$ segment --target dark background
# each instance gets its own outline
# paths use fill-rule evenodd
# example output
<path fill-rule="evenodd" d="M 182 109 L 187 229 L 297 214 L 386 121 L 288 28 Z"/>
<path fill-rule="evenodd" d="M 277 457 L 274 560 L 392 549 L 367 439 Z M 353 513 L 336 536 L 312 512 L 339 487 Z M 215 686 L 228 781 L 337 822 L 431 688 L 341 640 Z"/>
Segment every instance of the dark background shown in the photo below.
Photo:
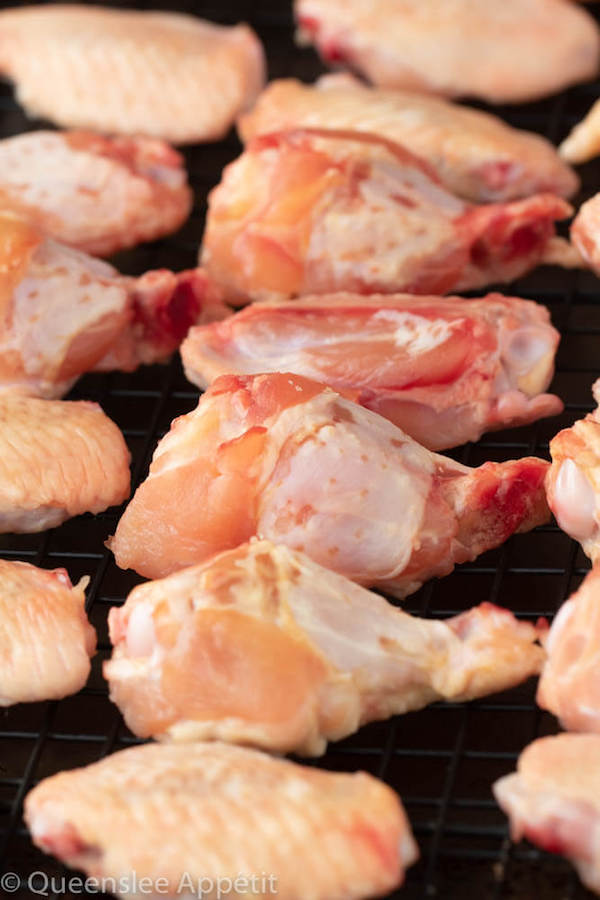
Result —
<path fill-rule="evenodd" d="M 421 862 L 409 871 L 405 887 L 396 895 L 410 900 L 437 896 L 446 900 L 487 900 L 540 897 L 557 900 L 588 897 L 567 862 L 541 853 L 525 843 L 513 848 L 508 841 L 505 818 L 494 802 L 489 788 L 494 780 L 513 769 L 518 752 L 535 737 L 556 730 L 555 720 L 534 706 L 535 682 L 470 705 L 439 704 L 424 711 L 370 727 L 331 748 L 318 765 L 341 770 L 365 769 L 387 780 L 402 796 L 421 850 Z M 40 779 L 66 768 L 85 765 L 134 741 L 108 697 L 100 668 L 109 651 L 106 623 L 109 606 L 122 602 L 139 578 L 117 568 L 102 542 L 115 530 L 119 509 L 94 517 L 82 516 L 42 535 L 0 536 L 0 555 L 51 568 L 66 566 L 73 581 L 89 573 L 88 610 L 100 640 L 88 686 L 78 695 L 61 701 L 15 707 L 0 713 L 0 869 L 18 872 L 24 880 L 36 869 L 60 876 L 67 874 L 62 867 L 33 848 L 21 821 L 21 802 L 27 791 Z M 589 273 L 544 268 L 504 291 L 546 303 L 563 335 L 553 389 L 568 402 L 563 416 L 528 427 L 490 435 L 454 454 L 469 465 L 533 454 L 548 457 L 548 439 L 592 408 L 590 386 L 600 372 L 600 281 Z M 578 547 L 553 525 L 519 536 L 441 581 L 432 582 L 407 601 L 408 610 L 422 616 L 447 616 L 486 600 L 505 605 L 523 617 L 550 616 L 579 583 L 589 564 Z M 132 453 L 134 482 L 144 477 L 153 448 L 174 417 L 195 407 L 199 393 L 185 381 L 177 358 L 167 367 L 145 368 L 136 373 L 86 376 L 70 396 L 97 400 L 123 430 Z M 125 273 L 136 274 L 157 266 L 178 269 L 194 266 L 202 231 L 207 191 L 218 181 L 223 166 L 238 154 L 240 147 L 233 133 L 222 143 L 183 149 L 196 200 L 191 219 L 176 236 L 119 255 L 113 262 Z M 270 77 L 295 76 L 309 81 L 324 70 L 313 51 L 294 46 L 290 3 L 275 0 L 229 3 L 146 3 L 139 8 L 188 11 L 225 24 L 244 19 L 254 26 L 266 46 Z M 600 94 L 600 83 L 591 83 L 536 104 L 494 110 L 513 124 L 539 132 L 558 143 Z M 0 82 L 0 137 L 46 125 L 26 118 L 15 103 L 11 86 Z M 584 187 L 576 203 L 600 190 L 600 158 L 581 169 Z M 31 897 L 25 886 L 12 897 Z"/>

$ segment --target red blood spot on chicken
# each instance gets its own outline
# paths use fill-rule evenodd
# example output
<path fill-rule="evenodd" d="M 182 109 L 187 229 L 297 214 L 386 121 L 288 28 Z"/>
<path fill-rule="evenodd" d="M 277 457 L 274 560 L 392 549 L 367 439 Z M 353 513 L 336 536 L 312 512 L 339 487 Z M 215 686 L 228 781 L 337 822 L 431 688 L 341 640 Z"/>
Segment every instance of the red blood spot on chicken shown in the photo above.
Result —
<path fill-rule="evenodd" d="M 188 280 L 183 280 L 178 283 L 159 314 L 159 319 L 162 325 L 179 341 L 183 340 L 192 324 L 197 320 L 201 306 L 201 300 L 192 282 Z"/>

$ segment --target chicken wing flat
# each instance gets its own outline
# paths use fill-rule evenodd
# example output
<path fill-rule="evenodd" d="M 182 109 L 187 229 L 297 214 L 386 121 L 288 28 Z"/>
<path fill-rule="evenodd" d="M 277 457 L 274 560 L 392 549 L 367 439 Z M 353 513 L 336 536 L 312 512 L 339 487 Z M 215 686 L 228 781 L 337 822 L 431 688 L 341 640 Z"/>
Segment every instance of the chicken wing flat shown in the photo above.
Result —
<path fill-rule="evenodd" d="M 358 900 L 387 894 L 402 883 L 405 870 L 419 855 L 401 801 L 389 787 L 366 773 L 341 774 L 304 767 L 251 750 L 220 744 L 198 744 L 191 746 L 148 745 L 129 748 L 86 767 L 57 774 L 39 783 L 25 800 L 25 818 L 36 846 L 96 878 L 113 878 L 117 888 L 110 891 L 126 897 L 135 873 L 139 885 L 143 877 L 169 896 L 201 896 L 207 900 L 226 897 L 270 896 L 285 900 Z"/>
<path fill-rule="evenodd" d="M 0 213 L 0 392 L 18 392 L 49 398 L 63 396 L 80 375 L 91 370 L 123 369 L 130 372 L 139 365 L 166 359 L 178 346 L 192 324 L 227 315 L 219 293 L 200 269 L 174 274 L 167 270 L 157 270 L 136 278 L 122 276 L 109 264 L 48 238 L 22 219 Z"/>
<path fill-rule="evenodd" d="M 496 103 L 521 103 L 555 93 L 572 84 L 591 79 L 597 74 L 600 60 L 600 37 L 594 18 L 567 0 L 508 0 L 502 3 L 477 0 L 296 0 L 295 9 L 302 41 L 314 43 L 325 60 L 334 63 L 344 62 L 363 73 L 374 83 L 380 86 L 430 92 L 450 96 L 470 96 Z"/>
<path fill-rule="evenodd" d="M 192 198 L 181 156 L 163 142 L 144 138 L 106 138 L 86 132 L 68 132 L 34 131 L 0 141 L 0 208 L 14 210 L 50 236 L 62 242 L 94 255 L 105 256 L 144 241 L 153 240 L 177 230 L 189 214 Z"/>
<path fill-rule="evenodd" d="M 578 189 L 579 179 L 571 168 L 561 160 L 554 146 L 540 135 L 513 128 L 499 118 L 485 112 L 449 102 L 438 97 L 406 91 L 370 88 L 348 74 L 335 74 L 322 77 L 312 86 L 293 79 L 284 79 L 271 82 L 259 97 L 254 108 L 238 120 L 238 130 L 245 143 L 259 135 L 302 127 L 349 129 L 372 133 L 400 144 L 430 164 L 446 187 L 455 194 L 475 203 L 508 201 L 547 191 L 568 198 Z"/>
<path fill-rule="evenodd" d="M 574 865 L 583 883 L 594 892 L 600 892 L 600 735 L 561 734 L 557 736 L 541 738 L 526 748 L 519 758 L 517 772 L 500 779 L 494 786 L 494 792 L 499 803 L 510 819 L 512 836 L 515 841 L 524 837 L 546 850 L 566 856 Z"/>
<path fill-rule="evenodd" d="M 86 578 L 73 587 L 66 570 L 47 571 L 23 562 L 0 560 L 0 659 L 0 706 L 6 706 L 17 703 L 61 698 L 78 691 L 84 686 L 90 671 L 90 659 L 96 647 L 96 632 L 89 623 L 84 609 Z"/>
<path fill-rule="evenodd" d="M 255 100 L 264 83 L 264 55 L 259 39 L 248 26 L 223 27 L 189 15 L 167 12 L 144 12 L 96 6 L 55 4 L 4 9 L 0 14 L 0 71 L 16 83 L 18 99 L 29 114 L 46 118 L 62 126 L 125 135 L 147 135 L 179 144 L 223 138 L 238 114 Z"/>
<path fill-rule="evenodd" d="M 211 192 L 201 260 L 212 277 L 222 285 L 234 302 L 244 303 L 249 299 L 283 299 L 307 294 L 339 291 L 438 294 L 512 280 L 540 263 L 555 232 L 554 221 L 570 214 L 570 206 L 554 194 L 541 194 L 507 204 L 472 205 L 448 192 L 430 167 L 399 145 L 364 133 L 308 129 L 256 137 L 242 155 L 225 169 L 221 183 Z"/>
<path fill-rule="evenodd" d="M 130 729 L 138 736 L 177 740 L 217 739 L 258 746 L 269 751 L 320 755 L 329 741 L 344 738 L 368 722 L 418 709 L 438 699 L 463 701 L 510 687 L 538 672 L 543 655 L 535 626 L 517 620 L 509 612 L 486 603 L 447 621 L 413 618 L 372 593 L 289 548 L 255 540 L 202 564 L 135 588 L 122 608 L 112 608 L 109 619 L 113 656 L 104 666 L 112 700 L 119 706 Z"/>
<path fill-rule="evenodd" d="M 598 651 L 600 646 L 600 568 L 595 568 L 587 576 L 578 591 L 561 607 L 554 620 L 545 645 L 548 655 L 539 684 L 537 699 L 538 705 L 554 713 L 567 730 L 600 732 L 600 659 Z"/>
<path fill-rule="evenodd" d="M 596 409 L 571 427 L 561 431 L 550 443 L 552 463 L 547 479 L 547 496 L 549 505 L 560 527 L 573 538 L 580 542 L 586 555 L 594 562 L 600 560 L 600 513 L 598 501 L 600 497 L 600 409 Z M 593 387 L 596 402 L 600 404 L 600 380 Z"/>
<path fill-rule="evenodd" d="M 97 404 L 84 401 L 74 402 L 51 401 L 6 394 L 0 396 L 0 532 L 37 532 L 56 526 L 71 517 L 86 512 L 98 513 L 126 499 L 130 490 L 129 454 L 121 432 Z"/>
<path fill-rule="evenodd" d="M 363 584 L 378 585 L 402 595 L 417 589 L 426 578 L 449 573 L 455 565 L 505 541 L 514 531 L 530 529 L 549 517 L 542 484 L 549 464 L 535 458 L 484 465 L 474 470 L 426 450 L 387 420 L 318 383 L 292 374 L 218 377 L 194 411 L 176 420 L 156 449 L 148 478 L 138 489 L 120 521 L 111 545 L 118 564 L 151 578 L 160 577 L 234 547 L 257 535 L 305 552 L 317 562 Z"/>
<path fill-rule="evenodd" d="M 180 349 L 187 377 L 203 389 L 222 373 L 249 374 L 264 372 L 291 371 L 328 384 L 339 390 L 355 391 L 357 402 L 385 416 L 429 449 L 440 450 L 480 438 L 484 431 L 530 422 L 562 411 L 563 405 L 558 397 L 544 393 L 552 378 L 559 334 L 551 325 L 547 309 L 529 301 L 495 295 L 476 300 L 405 295 L 369 295 L 336 294 L 277 303 L 253 304 L 220 323 L 192 328 Z"/>

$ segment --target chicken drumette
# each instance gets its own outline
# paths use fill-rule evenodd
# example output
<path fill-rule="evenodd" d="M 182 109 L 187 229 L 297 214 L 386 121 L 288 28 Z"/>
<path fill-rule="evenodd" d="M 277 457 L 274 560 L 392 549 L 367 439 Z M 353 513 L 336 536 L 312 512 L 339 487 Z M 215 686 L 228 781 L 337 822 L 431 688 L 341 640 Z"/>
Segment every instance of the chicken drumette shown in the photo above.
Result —
<path fill-rule="evenodd" d="M 112 696 L 135 735 L 176 740 L 219 739 L 258 746 L 274 752 L 324 753 L 327 741 L 343 738 L 367 722 L 418 709 L 438 699 L 464 701 L 513 686 L 538 671 L 544 653 L 536 641 L 545 630 L 516 620 L 511 613 L 487 603 L 446 621 L 414 618 L 340 575 L 327 570 L 300 553 L 265 541 L 254 541 L 204 563 L 134 589 L 123 608 L 111 610 L 109 621 L 114 656 L 104 667 Z"/>
<path fill-rule="evenodd" d="M 27 222 L 14 216 L 0 215 L 0 392 L 18 392 L 50 398 L 62 396 L 81 374 L 91 370 L 123 369 L 130 372 L 141 363 L 150 363 L 165 359 L 176 349 L 192 324 L 223 317 L 227 312 L 219 293 L 200 268 L 176 274 L 165 269 L 149 272 L 139 278 L 121 276 L 111 265 L 44 236 Z"/>
<path fill-rule="evenodd" d="M 544 393 L 552 378 L 559 334 L 551 325 L 547 309 L 529 301 L 493 294 L 480 300 L 402 295 L 372 295 L 338 294 L 302 298 L 295 301 L 253 304 L 224 321 L 192 328 L 181 348 L 186 375 L 194 383 L 204 388 L 220 375 L 291 371 L 326 383 L 339 390 L 353 391 L 359 403 L 385 416 L 425 446 L 436 451 L 481 438 L 483 431 L 518 425 L 561 412 L 563 405 L 558 397 Z"/>
<path fill-rule="evenodd" d="M 224 376 L 216 380 L 193 412 L 176 420 L 155 451 L 148 479 L 140 486 L 121 519 L 111 545 L 120 566 L 133 568 L 147 577 L 159 577 L 233 547 L 256 535 L 302 550 L 318 562 L 366 585 L 378 585 L 402 595 L 415 590 L 426 578 L 449 573 L 456 563 L 466 561 L 503 542 L 515 531 L 529 530 L 549 517 L 542 483 L 549 464 L 537 458 L 486 464 L 475 470 L 426 450 L 389 421 L 316 382 L 289 373 L 251 376 Z"/>
<path fill-rule="evenodd" d="M 225 169 L 221 183 L 211 192 L 201 258 L 208 271 L 234 300 L 284 298 L 337 291 L 436 294 L 512 280 L 540 263 L 556 240 L 554 222 L 570 214 L 569 204 L 555 194 L 538 194 L 519 201 L 476 206 L 459 198 L 442 185 L 432 168 L 396 143 L 360 132 L 306 129 L 256 137 L 241 156 Z"/>

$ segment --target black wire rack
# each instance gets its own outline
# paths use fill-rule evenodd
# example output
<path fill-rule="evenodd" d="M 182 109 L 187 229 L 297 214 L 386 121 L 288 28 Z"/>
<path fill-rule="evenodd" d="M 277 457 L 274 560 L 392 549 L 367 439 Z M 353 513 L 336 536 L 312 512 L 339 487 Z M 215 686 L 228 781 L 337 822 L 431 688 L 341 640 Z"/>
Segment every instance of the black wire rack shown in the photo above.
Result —
<path fill-rule="evenodd" d="M 364 728 L 351 738 L 334 745 L 317 764 L 336 770 L 364 769 L 386 780 L 402 796 L 420 847 L 421 861 L 408 872 L 406 885 L 394 896 L 412 900 L 437 896 L 446 900 L 528 900 L 534 896 L 550 900 L 575 900 L 588 897 L 568 863 L 525 844 L 510 845 L 505 818 L 492 799 L 491 784 L 513 768 L 520 749 L 537 737 L 558 730 L 554 719 L 534 706 L 535 683 L 531 682 L 509 692 L 469 704 L 443 704 Z M 110 651 L 106 623 L 109 607 L 121 603 L 140 578 L 118 569 L 103 542 L 114 531 L 120 510 L 113 509 L 100 516 L 82 516 L 42 535 L 0 535 L 0 557 L 25 560 L 47 568 L 66 567 L 74 581 L 86 573 L 91 576 L 86 608 L 100 640 L 88 685 L 76 696 L 60 701 L 17 706 L 0 712 L 0 869 L 17 873 L 22 885 L 10 896 L 28 898 L 41 891 L 50 898 L 79 896 L 62 887 L 67 871 L 32 846 L 21 818 L 22 800 L 35 782 L 58 771 L 84 765 L 135 742 L 109 698 L 100 670 Z M 522 618 L 550 617 L 580 582 L 589 565 L 579 548 L 552 524 L 511 540 L 409 598 L 408 610 L 416 615 L 447 617 L 485 600 L 507 606 Z M 547 304 L 562 335 L 553 390 L 566 400 L 566 411 L 559 417 L 524 428 L 493 434 L 458 451 L 458 459 L 471 465 L 533 454 L 547 457 L 549 438 L 592 408 L 590 388 L 600 370 L 600 281 L 590 273 L 544 268 L 503 290 Z M 122 429 L 132 453 L 134 486 L 144 477 L 157 439 L 167 430 L 173 418 L 194 408 L 199 393 L 186 382 L 177 358 L 169 366 L 144 368 L 134 374 L 89 375 L 79 382 L 70 396 L 95 400 Z M 202 232 L 207 191 L 219 181 L 222 167 L 236 156 L 241 148 L 233 134 L 221 143 L 185 149 L 184 154 L 197 201 L 190 219 L 176 236 L 119 255 L 114 262 L 124 272 L 135 275 L 151 268 L 183 269 L 194 265 Z M 246 20 L 254 26 L 266 46 L 270 77 L 294 76 L 310 81 L 324 70 L 313 51 L 295 47 L 289 0 L 230 2 L 145 3 L 140 8 L 168 7 L 225 23 Z M 581 86 L 539 103 L 495 110 L 512 124 L 541 133 L 557 143 L 600 95 L 599 82 Z M 0 85 L 0 137 L 12 135 L 45 124 L 25 119 L 9 85 Z M 577 203 L 600 190 L 600 160 L 581 168 L 583 188 Z"/>

